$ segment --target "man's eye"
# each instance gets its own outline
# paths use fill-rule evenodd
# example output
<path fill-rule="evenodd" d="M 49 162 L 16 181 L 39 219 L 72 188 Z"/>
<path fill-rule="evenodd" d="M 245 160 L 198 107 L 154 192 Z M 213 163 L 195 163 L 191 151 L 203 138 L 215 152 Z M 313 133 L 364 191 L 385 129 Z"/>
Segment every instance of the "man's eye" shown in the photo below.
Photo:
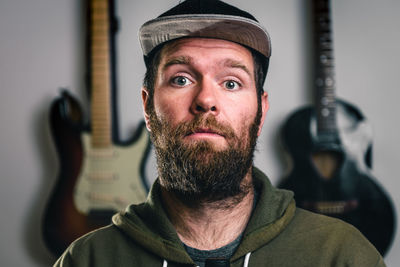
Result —
<path fill-rule="evenodd" d="M 172 79 L 172 83 L 178 86 L 183 86 L 190 85 L 192 82 L 187 78 L 183 76 L 178 76 Z"/>
<path fill-rule="evenodd" d="M 224 84 L 225 88 L 230 90 L 234 90 L 239 88 L 240 86 L 241 85 L 237 82 L 232 80 L 227 80 L 229 81 L 225 81 Z"/>

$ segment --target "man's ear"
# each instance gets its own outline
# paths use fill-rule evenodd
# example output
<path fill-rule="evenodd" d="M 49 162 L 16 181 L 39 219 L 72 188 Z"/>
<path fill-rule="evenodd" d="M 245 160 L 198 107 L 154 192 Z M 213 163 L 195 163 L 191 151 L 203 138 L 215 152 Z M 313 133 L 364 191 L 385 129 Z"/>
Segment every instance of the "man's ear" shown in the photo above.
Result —
<path fill-rule="evenodd" d="M 146 129 L 147 128 L 149 132 L 151 131 L 150 126 L 149 120 L 150 122 L 150 117 L 147 111 L 148 110 L 149 94 L 148 89 L 144 87 L 142 87 L 141 92 L 142 100 L 142 104 L 144 116 L 145 121 L 146 125 Z"/>
<path fill-rule="evenodd" d="M 268 93 L 266 92 L 264 92 L 261 97 L 261 102 L 262 114 L 258 131 L 257 135 L 260 136 L 266 115 L 268 111 L 269 107 Z"/>

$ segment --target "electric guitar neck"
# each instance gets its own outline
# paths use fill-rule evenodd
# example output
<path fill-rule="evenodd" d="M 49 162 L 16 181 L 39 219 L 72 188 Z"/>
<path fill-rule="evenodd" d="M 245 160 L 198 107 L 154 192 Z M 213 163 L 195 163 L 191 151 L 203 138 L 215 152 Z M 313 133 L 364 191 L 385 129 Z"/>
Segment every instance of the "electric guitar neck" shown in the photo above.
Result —
<path fill-rule="evenodd" d="M 50 111 L 50 121 L 52 133 L 59 157 L 60 170 L 56 185 L 47 206 L 43 226 L 44 238 L 49 249 L 58 257 L 73 240 L 88 232 L 110 223 L 112 215 L 117 212 L 125 209 L 127 205 L 143 202 L 146 198 L 149 188 L 145 174 L 145 165 L 150 149 L 150 139 L 143 120 L 139 125 L 137 131 L 128 142 L 116 142 L 118 136 L 117 131 L 115 99 L 115 76 L 113 64 L 114 47 L 113 38 L 114 31 L 113 2 L 109 0 L 89 0 L 88 38 L 89 58 L 90 117 L 88 126 L 84 121 L 83 113 L 79 103 L 68 91 L 63 91 L 62 95 L 53 102 Z"/>

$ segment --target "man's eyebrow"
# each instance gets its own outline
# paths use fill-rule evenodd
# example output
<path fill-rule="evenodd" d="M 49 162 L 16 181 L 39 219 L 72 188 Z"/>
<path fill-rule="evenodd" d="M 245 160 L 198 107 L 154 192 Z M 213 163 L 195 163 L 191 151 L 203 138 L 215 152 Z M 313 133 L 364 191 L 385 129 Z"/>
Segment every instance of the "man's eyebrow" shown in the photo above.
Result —
<path fill-rule="evenodd" d="M 232 59 L 227 59 L 222 62 L 222 64 L 223 66 L 233 68 L 237 68 L 241 69 L 247 73 L 250 77 L 252 76 L 250 71 L 248 67 L 239 61 Z"/>
<path fill-rule="evenodd" d="M 167 68 L 172 65 L 190 65 L 193 61 L 192 57 L 188 56 L 179 56 L 175 57 L 172 57 L 166 60 L 165 64 L 162 67 L 163 71 Z M 252 75 L 248 67 L 241 62 L 237 60 L 231 59 L 226 59 L 221 62 L 221 66 L 232 68 L 236 68 L 241 69 L 244 71 L 251 77 Z"/>
<path fill-rule="evenodd" d="M 173 65 L 190 65 L 191 61 L 192 63 L 192 58 L 189 56 L 177 56 L 179 57 L 174 57 L 167 59 L 165 63 L 162 67 L 163 71 L 164 70 L 170 66 Z"/>

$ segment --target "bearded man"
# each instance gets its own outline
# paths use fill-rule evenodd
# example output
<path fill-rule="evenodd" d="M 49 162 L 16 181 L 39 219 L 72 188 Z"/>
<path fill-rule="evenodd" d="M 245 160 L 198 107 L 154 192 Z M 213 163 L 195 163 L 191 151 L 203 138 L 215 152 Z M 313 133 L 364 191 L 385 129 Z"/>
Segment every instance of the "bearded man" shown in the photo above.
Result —
<path fill-rule="evenodd" d="M 374 247 L 353 227 L 341 221 L 296 208 L 292 192 L 274 188 L 264 174 L 253 166 L 253 157 L 257 138 L 260 134 L 268 108 L 268 95 L 263 89 L 271 51 L 270 39 L 267 32 L 251 14 L 218 0 L 187 0 L 143 25 L 139 33 L 147 69 L 142 90 L 142 98 L 146 124 L 155 147 L 159 177 L 155 182 L 145 203 L 131 206 L 113 217 L 113 224 L 84 236 L 73 243 L 58 260 L 55 266 L 287 266 L 385 266 L 381 257 Z"/>

